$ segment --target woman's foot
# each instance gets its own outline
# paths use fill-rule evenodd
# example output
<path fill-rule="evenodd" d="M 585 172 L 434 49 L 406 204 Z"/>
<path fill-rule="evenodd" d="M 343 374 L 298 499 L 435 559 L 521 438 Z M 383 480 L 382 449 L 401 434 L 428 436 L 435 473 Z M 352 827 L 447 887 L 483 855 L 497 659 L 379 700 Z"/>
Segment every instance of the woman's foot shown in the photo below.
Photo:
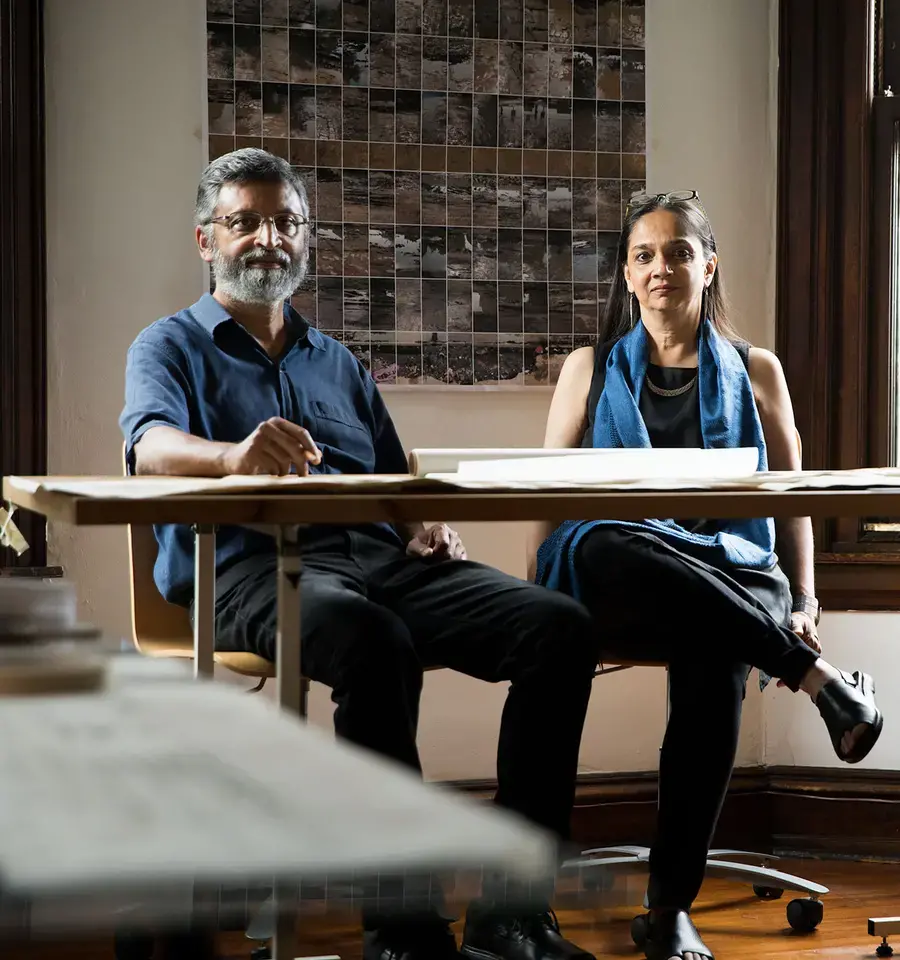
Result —
<path fill-rule="evenodd" d="M 649 915 L 647 940 L 645 944 L 645 952 L 648 960 L 714 960 L 711 950 L 705 945 L 686 911 L 682 910 L 651 910 Z"/>
<path fill-rule="evenodd" d="M 835 752 L 840 759 L 850 763 L 859 762 L 868 754 L 881 734 L 884 718 L 875 703 L 875 688 L 871 676 L 857 671 L 851 675 L 837 669 L 820 658 L 801 680 L 800 688 L 810 696 L 826 723 Z"/>

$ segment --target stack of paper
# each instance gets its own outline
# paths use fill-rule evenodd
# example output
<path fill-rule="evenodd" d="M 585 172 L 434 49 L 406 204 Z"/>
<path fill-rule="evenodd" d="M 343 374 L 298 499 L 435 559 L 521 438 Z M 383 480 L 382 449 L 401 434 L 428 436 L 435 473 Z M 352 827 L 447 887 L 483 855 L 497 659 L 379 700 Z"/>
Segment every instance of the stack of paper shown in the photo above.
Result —
<path fill-rule="evenodd" d="M 431 479 L 502 482 L 543 481 L 570 483 L 603 483 L 661 479 L 677 481 L 690 480 L 730 480 L 747 478 L 755 474 L 758 464 L 758 451 L 754 448 L 718 449 L 678 449 L 640 448 L 636 449 L 522 450 L 490 450 L 416 451 L 415 469 Z"/>
<path fill-rule="evenodd" d="M 411 474 L 418 477 L 456 473 L 461 462 L 497 461 L 515 459 L 526 459 L 533 460 L 550 457 L 557 457 L 564 453 L 572 457 L 597 454 L 595 449 L 569 449 L 565 450 L 541 448 L 416 448 L 409 453 L 409 469 Z"/>
<path fill-rule="evenodd" d="M 38 580 L 19 577 L 0 578 L 0 635 L 26 626 L 36 630 L 48 630 L 71 627 L 76 621 L 76 594 L 74 584 L 64 580 Z"/>

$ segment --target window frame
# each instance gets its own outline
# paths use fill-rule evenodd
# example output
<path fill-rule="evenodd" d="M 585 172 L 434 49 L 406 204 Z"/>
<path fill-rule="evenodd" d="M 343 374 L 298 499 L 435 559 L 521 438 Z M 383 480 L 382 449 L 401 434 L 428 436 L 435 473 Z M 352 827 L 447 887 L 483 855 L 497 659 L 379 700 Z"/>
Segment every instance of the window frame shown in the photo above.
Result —
<path fill-rule="evenodd" d="M 0 389 L 0 475 L 47 473 L 46 317 L 45 266 L 45 202 L 43 40 L 43 0 L 0 0 L 0 356 L 3 365 Z M 43 567 L 46 562 L 46 526 L 43 518 L 33 514 L 17 514 L 16 522 L 31 547 L 20 559 L 10 549 L 0 547 L 0 567 Z"/>
<path fill-rule="evenodd" d="M 814 469 L 881 466 L 892 462 L 896 361 L 891 349 L 898 335 L 887 320 L 891 268 L 884 254 L 885 219 L 878 201 L 884 194 L 884 115 L 894 113 L 898 98 L 883 94 L 898 66 L 900 0 L 780 0 L 779 17 L 777 253 L 776 342 L 794 402 L 796 422 L 804 442 L 804 467 Z M 900 610 L 900 535 L 866 528 L 867 521 L 899 518 L 841 518 L 815 523 L 817 593 L 824 610 Z"/>

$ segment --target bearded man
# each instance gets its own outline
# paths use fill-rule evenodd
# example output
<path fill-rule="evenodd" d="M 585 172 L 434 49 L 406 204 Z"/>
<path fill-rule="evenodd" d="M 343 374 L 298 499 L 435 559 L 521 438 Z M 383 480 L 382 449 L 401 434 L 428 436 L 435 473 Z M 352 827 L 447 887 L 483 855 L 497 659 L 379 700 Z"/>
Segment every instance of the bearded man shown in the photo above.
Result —
<path fill-rule="evenodd" d="M 309 256 L 310 208 L 304 184 L 290 164 L 260 149 L 245 149 L 217 158 L 202 175 L 194 213 L 199 254 L 213 268 L 215 290 L 179 313 L 160 319 L 141 332 L 128 352 L 125 407 L 120 418 L 130 470 L 139 475 L 213 476 L 326 473 L 407 473 L 407 459 L 373 378 L 349 350 L 311 325 L 285 302 L 305 278 Z M 337 735 L 420 772 L 416 733 L 424 667 L 438 664 L 490 682 L 511 682 L 499 737 L 497 802 L 563 839 L 568 835 L 580 742 L 598 651 L 588 613 L 572 599 L 468 560 L 459 536 L 445 525 L 372 524 L 354 527 L 312 527 L 303 534 L 301 651 L 305 675 L 332 688 Z M 568 960 L 592 958 L 562 937 L 548 903 L 518 903 L 500 881 L 469 908 L 461 954 L 442 913 L 366 916 L 365 960 L 448 960 L 455 957 Z M 273 661 L 276 635 L 276 552 L 273 538 L 242 528 L 222 528 L 217 533 L 216 648 L 227 651 L 250 651 Z M 193 594 L 193 534 L 187 526 L 157 526 L 156 585 L 168 601 L 190 607 Z"/>

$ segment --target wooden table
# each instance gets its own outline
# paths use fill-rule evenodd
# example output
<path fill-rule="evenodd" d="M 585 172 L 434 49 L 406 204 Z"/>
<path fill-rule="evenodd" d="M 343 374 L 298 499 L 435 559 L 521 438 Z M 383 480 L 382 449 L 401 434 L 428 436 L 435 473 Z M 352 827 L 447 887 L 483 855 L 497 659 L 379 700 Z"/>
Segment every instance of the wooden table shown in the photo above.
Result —
<path fill-rule="evenodd" d="M 239 491 L 227 481 L 188 481 L 177 478 L 4 478 L 2 495 L 10 504 L 45 515 L 50 520 L 81 526 L 178 523 L 195 527 L 195 671 L 211 675 L 214 638 L 215 526 L 242 525 L 274 532 L 278 548 L 278 623 L 276 649 L 278 700 L 283 708 L 306 716 L 305 690 L 301 680 L 300 629 L 300 526 L 434 520 L 491 522 L 581 519 L 641 520 L 647 517 L 773 517 L 900 516 L 900 470 L 770 474 L 765 478 L 786 489 L 761 489 L 738 483 L 716 484 L 714 489 L 607 489 L 602 487 L 547 483 L 509 484 L 482 482 L 463 484 L 405 476 L 381 477 L 241 478 Z M 291 956 L 292 916 L 285 910 L 275 941 L 276 956 Z"/>
<path fill-rule="evenodd" d="M 305 716 L 305 688 L 301 682 L 299 581 L 301 565 L 298 531 L 303 526 L 428 520 L 493 522 L 535 520 L 598 519 L 640 520 L 647 517 L 690 516 L 747 518 L 754 517 L 900 516 L 900 470 L 768 474 L 772 482 L 792 489 L 748 489 L 746 484 L 726 483 L 703 490 L 642 489 L 610 490 L 602 487 L 541 483 L 511 485 L 491 482 L 457 483 L 407 476 L 331 476 L 221 480 L 145 477 L 6 477 L 3 482 L 3 497 L 12 505 L 44 515 L 49 520 L 81 526 L 182 523 L 195 529 L 195 672 L 211 676 L 213 668 L 215 583 L 215 527 L 238 524 L 274 533 L 278 546 L 278 622 L 276 657 L 278 700 L 285 708 Z"/>

